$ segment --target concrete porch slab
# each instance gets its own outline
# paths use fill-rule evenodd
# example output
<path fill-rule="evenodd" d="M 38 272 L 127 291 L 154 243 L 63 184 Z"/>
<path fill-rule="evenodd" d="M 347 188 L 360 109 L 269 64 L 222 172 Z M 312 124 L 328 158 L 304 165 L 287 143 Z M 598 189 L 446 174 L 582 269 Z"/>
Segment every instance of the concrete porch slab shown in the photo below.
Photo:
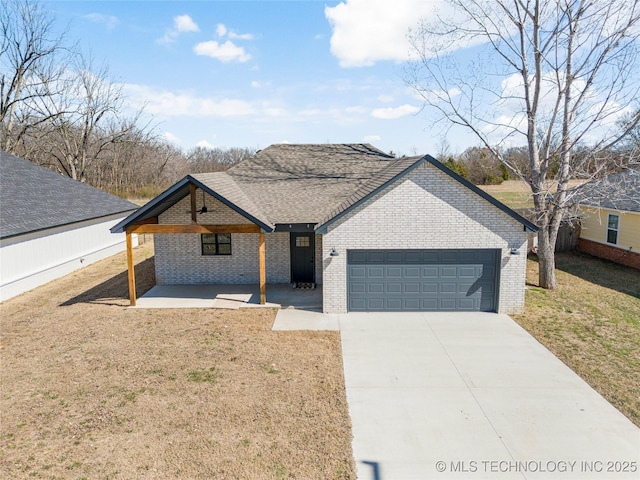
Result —
<path fill-rule="evenodd" d="M 322 311 L 322 289 L 320 285 L 314 289 L 294 289 L 288 284 L 268 284 L 266 288 L 266 304 L 260 305 L 259 287 L 255 285 L 157 285 L 137 299 L 136 306 L 131 308 L 222 308 L 226 309 L 247 308 L 291 308 L 316 311 Z"/>

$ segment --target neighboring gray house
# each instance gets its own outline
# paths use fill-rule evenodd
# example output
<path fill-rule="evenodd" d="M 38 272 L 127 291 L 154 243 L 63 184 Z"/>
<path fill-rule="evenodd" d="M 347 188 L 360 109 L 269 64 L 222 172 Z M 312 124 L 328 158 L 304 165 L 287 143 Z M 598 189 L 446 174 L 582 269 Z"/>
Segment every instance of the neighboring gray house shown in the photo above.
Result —
<path fill-rule="evenodd" d="M 322 284 L 324 311 L 331 314 L 349 311 L 468 310 L 519 312 L 524 304 L 527 232 L 537 231 L 536 226 L 428 156 L 396 159 L 367 144 L 272 145 L 225 172 L 189 175 L 113 228 L 112 232 L 154 233 L 157 284 L 260 284 L 263 303 L 265 283 Z"/>
<path fill-rule="evenodd" d="M 125 235 L 113 236 L 109 229 L 136 209 L 137 205 L 4 152 L 0 152 L 0 302 L 62 276 L 91 263 L 124 250 Z"/>

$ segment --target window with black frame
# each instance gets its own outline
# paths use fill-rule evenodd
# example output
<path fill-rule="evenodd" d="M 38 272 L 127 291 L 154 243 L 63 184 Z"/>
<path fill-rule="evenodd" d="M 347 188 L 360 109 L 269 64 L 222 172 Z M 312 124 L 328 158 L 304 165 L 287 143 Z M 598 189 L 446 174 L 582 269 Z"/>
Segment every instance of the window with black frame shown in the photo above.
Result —
<path fill-rule="evenodd" d="M 231 255 L 231 234 L 226 234 L 201 234 L 202 255 Z"/>

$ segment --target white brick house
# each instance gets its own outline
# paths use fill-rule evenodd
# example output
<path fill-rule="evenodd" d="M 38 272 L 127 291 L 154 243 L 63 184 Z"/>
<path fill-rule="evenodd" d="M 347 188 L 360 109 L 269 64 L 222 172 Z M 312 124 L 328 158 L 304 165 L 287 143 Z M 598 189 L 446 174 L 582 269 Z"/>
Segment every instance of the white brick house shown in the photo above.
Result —
<path fill-rule="evenodd" d="M 113 228 L 112 232 L 155 232 L 156 277 L 158 284 L 260 284 L 264 292 L 265 283 L 322 284 L 325 313 L 340 313 L 348 311 L 477 310 L 511 313 L 521 311 L 524 301 L 527 232 L 537 231 L 537 227 L 428 156 L 395 159 L 369 145 L 273 145 L 226 172 L 188 176 Z"/>

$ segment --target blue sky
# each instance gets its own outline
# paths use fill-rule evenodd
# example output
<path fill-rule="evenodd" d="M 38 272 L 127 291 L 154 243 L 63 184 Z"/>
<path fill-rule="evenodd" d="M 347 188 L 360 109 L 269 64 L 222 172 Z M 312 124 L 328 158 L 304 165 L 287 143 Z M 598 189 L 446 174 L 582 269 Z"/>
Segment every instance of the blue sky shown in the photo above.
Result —
<path fill-rule="evenodd" d="M 434 110 L 421 110 L 422 100 L 403 82 L 403 72 L 411 50 L 406 34 L 423 18 L 433 23 L 441 16 L 458 23 L 460 12 L 449 7 L 446 0 L 431 0 L 249 1 L 45 1 L 61 29 L 68 25 L 68 37 L 93 54 L 94 64 L 107 63 L 113 78 L 122 84 L 132 111 L 143 107 L 159 133 L 185 150 L 195 146 L 263 148 L 274 143 L 371 143 L 383 150 L 408 155 L 439 152 L 445 135 L 452 153 L 460 153 L 467 147 L 480 144 L 473 134 L 441 121 L 434 127 Z M 488 56 L 482 45 L 452 43 L 437 46 L 439 54 L 451 53 L 456 62 L 467 66 L 452 85 L 463 85 L 477 74 L 484 87 L 472 92 L 475 100 L 483 91 L 503 96 L 501 102 L 488 93 L 481 107 L 486 111 L 483 132 L 491 143 L 500 142 L 514 127 L 524 131 L 526 120 L 520 95 L 522 80 L 516 71 L 506 71 L 496 55 Z M 630 103 L 635 91 L 627 88 L 619 106 L 614 102 L 603 124 L 614 130 L 616 118 L 633 110 Z M 555 107 L 554 92 L 553 72 L 543 72 L 544 90 L 540 109 Z M 597 111 L 607 100 L 606 89 L 602 92 L 592 87 L 588 106 Z M 448 85 L 448 93 L 455 98 L 470 98 L 467 93 Z M 522 135 L 508 137 L 503 146 L 522 144 Z M 594 138 L 602 132 L 585 122 Z M 441 90 L 427 93 L 441 98 Z"/>
<path fill-rule="evenodd" d="M 384 150 L 404 154 L 433 153 L 442 139 L 442 131 L 430 132 L 428 119 L 419 112 L 420 102 L 402 80 L 403 61 L 408 50 L 405 31 L 417 19 L 416 4 L 437 2 L 349 0 L 344 2 L 304 1 L 137 1 L 45 2 L 60 27 L 69 25 L 68 39 L 79 41 L 82 48 L 92 53 L 95 64 L 106 63 L 112 76 L 123 85 L 133 108 L 144 105 L 148 115 L 152 115 L 158 131 L 180 147 L 187 149 L 197 145 L 220 147 L 265 147 L 274 143 L 348 143 L 369 142 Z M 454 150 L 472 143 L 453 139 Z"/>

